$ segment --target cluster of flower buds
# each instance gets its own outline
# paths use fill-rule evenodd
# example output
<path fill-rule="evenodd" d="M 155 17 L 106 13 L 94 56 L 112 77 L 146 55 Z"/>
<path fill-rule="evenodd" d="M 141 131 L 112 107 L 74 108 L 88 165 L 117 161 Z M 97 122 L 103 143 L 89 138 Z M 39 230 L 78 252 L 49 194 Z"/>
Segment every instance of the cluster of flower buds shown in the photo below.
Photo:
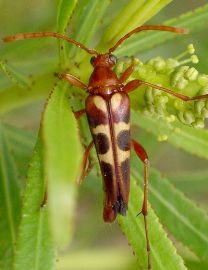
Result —
<path fill-rule="evenodd" d="M 161 57 L 158 57 L 151 59 L 145 63 L 141 62 L 140 60 L 135 58 L 120 59 L 116 67 L 116 72 L 120 74 L 130 65 L 133 63 L 136 69 L 128 80 L 138 79 L 162 86 L 184 95 L 191 96 L 202 95 L 208 93 L 208 75 L 200 74 L 196 68 L 186 65 L 191 63 L 195 64 L 198 63 L 198 57 L 194 54 L 195 52 L 194 46 L 191 43 L 187 48 L 187 50 L 174 58 L 165 59 Z M 159 117 L 164 117 L 168 122 L 170 118 L 173 122 L 177 117 L 182 123 L 196 127 L 203 128 L 204 126 L 205 118 L 208 118 L 208 100 L 204 99 L 185 102 L 177 98 L 162 91 L 145 86 L 141 86 L 133 98 L 133 107 L 142 111 L 146 114 L 153 115 Z"/>

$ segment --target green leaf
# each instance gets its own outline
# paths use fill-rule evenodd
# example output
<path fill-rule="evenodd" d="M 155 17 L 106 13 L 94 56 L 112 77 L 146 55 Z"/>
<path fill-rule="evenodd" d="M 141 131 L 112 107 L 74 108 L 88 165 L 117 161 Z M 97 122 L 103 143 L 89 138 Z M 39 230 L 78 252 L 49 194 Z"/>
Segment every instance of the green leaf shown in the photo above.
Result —
<path fill-rule="evenodd" d="M 169 177 L 171 181 L 172 182 L 173 182 L 175 186 L 184 192 L 187 193 L 195 195 L 197 194 L 200 196 L 202 196 L 202 194 L 206 194 L 208 192 L 207 185 L 207 181 L 208 171 L 207 169 L 205 170 L 201 170 L 186 172 L 179 173 L 175 173 Z"/>
<path fill-rule="evenodd" d="M 161 135 L 159 134 L 164 134 L 168 136 L 168 142 L 190 153 L 198 156 L 204 158 L 208 159 L 208 131 L 206 130 L 189 127 L 177 122 L 169 124 L 162 119 L 153 118 L 151 117 L 142 115 L 141 113 L 132 111 L 132 120 L 133 124 L 139 126 L 149 132 L 150 132 L 156 136 Z"/>
<path fill-rule="evenodd" d="M 135 181 L 133 177 L 131 180 L 131 186 L 130 199 L 128 207 L 128 213 L 126 217 L 119 217 L 119 222 L 127 238 L 139 260 L 140 269 L 147 269 L 147 262 L 146 243 L 144 231 L 144 227 L 142 215 L 138 216 L 136 215 L 140 212 L 142 205 L 142 193 Z M 183 269 L 185 270 L 186 268 L 181 257 L 177 253 L 171 241 L 167 238 L 167 234 L 163 229 L 158 219 L 151 208 L 149 206 L 148 212 L 149 236 L 151 245 L 151 249 L 152 269 L 169 270 Z"/>
<path fill-rule="evenodd" d="M 67 88 L 65 83 L 60 82 L 54 89 L 50 96 L 47 104 L 45 110 L 42 123 L 42 136 L 44 144 L 44 157 L 45 169 L 44 167 L 45 174 L 48 184 L 48 197 L 50 216 L 52 226 L 55 239 L 59 247 L 63 247 L 71 239 L 72 233 L 74 210 L 76 195 L 75 179 L 78 175 L 81 158 L 81 150 L 78 133 L 76 122 L 73 114 L 70 109 L 66 93 Z"/>
<path fill-rule="evenodd" d="M 4 125 L 4 132 L 8 140 L 13 156 L 16 165 L 18 170 L 18 175 L 21 180 L 21 187 L 23 187 L 25 183 L 27 168 L 28 170 L 28 164 L 30 160 L 32 152 L 35 142 L 35 136 L 34 132 L 24 130 L 11 125 L 5 124 Z"/>
<path fill-rule="evenodd" d="M 189 268 L 187 269 L 194 270 L 203 270 L 208 269 L 208 263 L 207 263 L 196 261 L 187 260 L 186 263 L 187 267 Z"/>
<path fill-rule="evenodd" d="M 158 172 L 151 167 L 149 179 L 149 184 L 150 194 L 149 199 L 161 221 L 168 229 L 172 233 L 176 239 L 182 242 L 187 246 L 202 260 L 208 260 L 208 238 L 207 234 L 208 222 L 208 216 L 203 210 L 198 207 L 181 192 L 172 186 L 168 181 L 168 180 L 161 177 L 159 172 Z M 133 162 L 133 170 L 132 170 L 134 177 L 139 179 L 141 185 L 143 184 L 142 175 L 138 172 L 143 170 L 141 165 L 134 157 Z"/>
<path fill-rule="evenodd" d="M 134 36 L 125 42 L 125 45 L 120 47 L 116 52 L 116 55 L 120 56 L 123 55 L 129 55 L 131 56 L 136 54 L 136 53 L 148 50 L 153 47 L 154 47 L 174 38 L 179 37 L 181 38 L 180 35 L 176 34 L 158 31 L 154 31 L 150 32 L 148 31 L 147 33 L 143 33 Z M 183 27 L 189 29 L 191 33 L 195 32 L 204 28 L 205 28 L 208 22 L 208 5 L 204 5 L 203 7 L 198 8 L 193 11 L 183 14 L 179 17 L 174 18 L 163 23 L 165 25 L 169 25 L 177 27 Z"/>
<path fill-rule="evenodd" d="M 120 38 L 133 29 L 143 24 L 157 13 L 165 6 L 173 0 L 150 0 L 146 1 L 142 0 L 141 1 L 133 0 L 128 2 L 121 11 L 111 23 L 109 28 L 107 30 L 100 42 L 98 46 L 99 50 L 105 51 L 110 48 L 108 47 L 111 45 L 115 44 Z"/>
<path fill-rule="evenodd" d="M 58 5 L 57 22 L 57 31 L 62 34 L 66 32 L 67 25 L 69 21 L 69 20 L 72 15 L 77 4 L 77 0 L 69 0 L 71 1 L 65 0 L 60 0 Z M 59 45 L 59 49 L 60 61 L 64 68 L 67 63 L 67 52 L 66 48 L 67 44 L 66 41 L 60 40 L 58 41 Z"/>
<path fill-rule="evenodd" d="M 103 15 L 110 3 L 110 0 L 101 1 L 97 0 L 89 0 L 86 7 L 83 11 L 83 13 L 79 21 L 79 23 L 77 27 L 78 31 L 76 33 L 74 37 L 74 39 L 80 42 L 86 46 L 89 46 L 100 23 L 101 23 Z M 80 51 L 77 47 L 73 47 L 70 51 L 70 56 L 76 55 L 75 57 L 75 61 L 79 63 L 83 58 L 85 55 L 86 57 L 86 52 Z"/>
<path fill-rule="evenodd" d="M 1 233 L 0 236 L 0 243 L 1 241 L 0 250 L 0 269 L 8 270 L 12 270 L 12 260 L 16 250 L 15 246 L 17 229 L 19 224 L 20 214 L 20 189 L 17 180 L 17 171 L 12 155 L 11 151 L 4 129 L 2 125 L 0 125 L 0 191 L 0 221 L 1 219 L 0 228 Z"/>
<path fill-rule="evenodd" d="M 115 250 L 113 247 L 109 248 L 109 247 L 102 249 L 97 247 L 93 249 L 79 250 L 70 252 L 70 254 L 65 254 L 59 258 L 59 270 L 65 270 L 69 269 L 78 270 L 82 269 L 87 270 L 97 270 L 99 264 L 99 270 L 128 270 L 126 269 L 134 270 L 138 269 L 137 265 L 134 258 L 131 254 L 126 252 L 126 249 L 119 248 Z M 93 260 L 92 257 L 92 252 L 93 254 Z"/>
<path fill-rule="evenodd" d="M 28 155 L 31 151 L 33 147 L 35 140 L 35 136 L 34 132 L 29 131 L 21 129 L 11 125 L 5 124 L 4 125 L 4 131 L 7 137 L 13 152 L 17 153 L 19 156 Z"/>
<path fill-rule="evenodd" d="M 31 84 L 30 80 L 25 76 L 24 76 L 8 64 L 4 61 L 0 61 L 0 67 L 3 72 L 9 77 L 11 81 L 21 87 L 25 87 L 30 88 Z"/>
<path fill-rule="evenodd" d="M 15 256 L 14 265 L 14 269 L 17 270 L 29 269 L 34 270 L 40 270 L 44 269 L 51 270 L 55 269 L 55 253 L 49 228 L 48 219 L 48 206 L 41 206 L 45 195 L 46 190 L 43 172 L 42 146 L 39 140 L 34 151 L 32 160 L 29 168 L 27 180 L 27 185 L 24 196 L 21 223 L 20 225 Z"/>
<path fill-rule="evenodd" d="M 58 4 L 57 19 L 57 31 L 61 33 L 64 33 L 66 30 L 67 25 L 69 21 L 69 19 L 73 12 L 77 4 L 77 0 L 68 1 L 66 0 L 60 0 Z"/>
<path fill-rule="evenodd" d="M 36 81 L 35 85 L 31 88 L 21 88 L 17 86 L 14 86 L 5 90 L 0 92 L 0 114 L 2 114 L 15 109 L 32 103 L 36 101 L 41 99 L 46 98 L 55 79 L 51 76 L 52 75 L 48 73 L 43 75 L 36 79 Z"/>

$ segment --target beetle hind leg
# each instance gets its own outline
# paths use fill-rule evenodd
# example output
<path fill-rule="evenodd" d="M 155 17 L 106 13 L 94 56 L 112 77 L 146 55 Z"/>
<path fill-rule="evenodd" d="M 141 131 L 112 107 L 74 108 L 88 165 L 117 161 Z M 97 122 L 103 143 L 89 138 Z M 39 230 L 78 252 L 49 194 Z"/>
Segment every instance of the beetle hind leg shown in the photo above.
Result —
<path fill-rule="evenodd" d="M 145 233 L 147 249 L 148 259 L 148 269 L 151 269 L 151 260 L 150 253 L 151 251 L 149 239 L 148 229 L 147 214 L 148 214 L 147 207 L 148 189 L 148 175 L 149 161 L 148 156 L 146 152 L 142 146 L 134 140 L 131 141 L 131 142 L 137 155 L 144 165 L 144 195 L 142 209 L 140 213 L 142 213 L 144 218 Z"/>

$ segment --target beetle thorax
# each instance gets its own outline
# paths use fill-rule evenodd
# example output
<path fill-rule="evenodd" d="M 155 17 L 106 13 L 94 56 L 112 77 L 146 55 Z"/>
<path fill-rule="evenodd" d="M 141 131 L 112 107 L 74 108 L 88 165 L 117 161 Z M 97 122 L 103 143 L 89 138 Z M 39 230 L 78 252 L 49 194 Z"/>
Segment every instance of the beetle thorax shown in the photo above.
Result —
<path fill-rule="evenodd" d="M 115 92 L 119 91 L 119 89 L 118 89 L 120 86 L 118 77 L 112 69 L 116 62 L 116 58 L 112 55 L 108 54 L 102 54 L 95 57 L 94 56 L 91 60 L 91 64 L 93 65 L 94 69 L 89 80 L 89 82 L 88 89 L 91 94 L 99 94 L 104 96 L 109 95 Z"/>

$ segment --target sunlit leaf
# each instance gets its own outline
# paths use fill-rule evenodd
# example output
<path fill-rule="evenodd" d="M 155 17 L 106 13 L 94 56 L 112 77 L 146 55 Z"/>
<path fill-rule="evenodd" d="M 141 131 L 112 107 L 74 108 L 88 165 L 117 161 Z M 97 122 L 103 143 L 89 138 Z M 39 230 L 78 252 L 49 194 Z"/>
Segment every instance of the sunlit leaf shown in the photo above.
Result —
<path fill-rule="evenodd" d="M 175 38 L 180 36 L 178 34 L 168 33 L 163 32 L 159 31 L 154 31 L 152 32 L 142 33 L 133 37 L 125 42 L 125 46 L 121 46 L 116 52 L 117 55 L 129 55 L 131 56 L 139 52 L 148 50 L 153 47 L 162 44 L 167 41 Z M 194 10 L 195 11 L 188 12 L 180 16 L 164 22 L 163 25 L 169 25 L 177 27 L 183 27 L 188 29 L 192 33 L 198 30 L 204 29 L 208 22 L 208 6 L 207 4 L 203 6 Z"/>
<path fill-rule="evenodd" d="M 67 97 L 66 96 L 66 84 L 60 82 L 54 89 L 50 96 L 47 104 L 45 110 L 42 123 L 42 135 L 44 146 L 44 158 L 45 166 L 44 170 L 48 185 L 48 197 L 50 217 L 53 230 L 54 236 L 58 245 L 62 248 L 71 238 L 72 234 L 74 210 L 76 197 L 76 187 L 75 180 L 79 173 L 79 169 L 81 158 L 81 151 L 76 121 L 72 112 L 71 112 Z"/>
<path fill-rule="evenodd" d="M 0 269 L 11 270 L 12 266 L 13 255 L 17 251 L 15 246 L 16 240 L 17 228 L 19 224 L 20 214 L 20 188 L 17 181 L 17 169 L 14 162 L 9 144 L 6 135 L 4 131 L 3 125 L 0 125 L 0 222 L 0 232 L 1 230 L 0 239 L 1 244 L 0 247 Z"/>
<path fill-rule="evenodd" d="M 127 5 L 125 5 L 123 9 L 111 23 L 109 27 L 101 40 L 99 44 L 99 49 L 105 50 L 109 48 L 109 45 L 112 45 L 120 39 L 120 38 L 133 29 L 141 25 L 157 13 L 169 3 L 173 0 L 161 0 L 157 1 L 153 0 L 146 1 L 142 0 L 143 1 L 132 0 L 134 1 L 129 1 Z"/>
<path fill-rule="evenodd" d="M 40 140 L 37 144 L 33 154 L 33 156 L 28 173 L 27 184 L 23 199 L 23 205 L 21 221 L 16 246 L 17 246 L 15 256 L 14 265 L 14 269 L 17 270 L 29 269 L 34 270 L 41 270 L 46 268 L 47 265 L 47 270 L 55 270 L 55 251 L 53 245 L 50 231 L 48 221 L 48 207 L 43 205 L 43 200 L 45 195 L 46 189 L 43 173 L 42 144 L 41 146 Z"/>
<path fill-rule="evenodd" d="M 57 32 L 64 34 L 66 30 L 69 20 L 77 4 L 77 0 L 70 0 L 72 1 L 64 0 L 60 0 L 58 5 L 57 20 Z M 66 46 L 67 45 L 65 41 L 61 40 L 59 40 L 59 46 L 60 60 L 63 66 L 66 64 L 66 59 L 67 55 Z"/>
<path fill-rule="evenodd" d="M 161 177 L 159 172 L 158 172 L 151 167 L 149 179 L 150 197 L 150 201 L 154 208 L 161 221 L 168 229 L 174 236 L 177 239 L 182 242 L 186 245 L 198 256 L 203 260 L 208 260 L 208 238 L 207 234 L 208 222 L 208 216 L 203 210 L 198 207 L 181 192 L 175 188 L 165 179 Z M 142 172 L 142 167 L 140 163 L 133 158 L 133 175 L 140 180 L 140 184 L 143 185 L 142 175 L 138 172 Z"/>
<path fill-rule="evenodd" d="M 147 257 L 145 236 L 144 231 L 144 227 L 142 215 L 138 216 L 136 215 L 140 212 L 142 205 L 142 193 L 140 189 L 137 185 L 133 177 L 132 180 L 129 205 L 128 208 L 128 215 L 125 217 L 119 217 L 119 222 L 121 225 L 122 229 L 125 234 L 135 253 L 138 258 L 140 267 L 142 269 L 147 269 Z M 169 270 L 183 269 L 187 269 L 184 265 L 182 258 L 178 255 L 175 248 L 172 243 L 168 238 L 153 210 L 149 207 L 148 213 L 149 235 L 151 246 L 151 251 L 152 269 Z"/>

